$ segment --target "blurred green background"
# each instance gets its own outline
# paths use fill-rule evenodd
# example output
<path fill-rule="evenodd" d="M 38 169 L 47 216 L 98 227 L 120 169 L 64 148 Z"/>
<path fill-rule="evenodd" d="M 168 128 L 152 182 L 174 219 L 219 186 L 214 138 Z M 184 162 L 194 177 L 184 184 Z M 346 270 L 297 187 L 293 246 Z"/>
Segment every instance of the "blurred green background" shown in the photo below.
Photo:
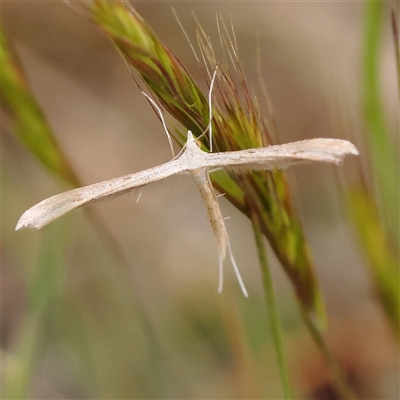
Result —
<path fill-rule="evenodd" d="M 2 127 L 2 347 L 4 398 L 68 399 L 87 398 L 258 398 L 278 399 L 282 397 L 274 350 L 272 346 L 254 242 L 249 222 L 232 206 L 220 198 L 233 249 L 250 296 L 245 300 L 238 287 L 229 261 L 225 263 L 225 289 L 218 295 L 217 249 L 196 186 L 185 175 L 145 188 L 137 204 L 138 191 L 95 206 L 95 211 L 114 236 L 128 263 L 122 263 L 80 210 L 40 231 L 13 231 L 20 214 L 38 201 L 68 188 L 48 174 L 10 131 Z M 271 99 L 280 143 L 315 137 L 349 138 L 363 150 L 361 138 L 363 123 L 360 103 L 364 12 L 363 3 L 255 3 L 133 2 L 134 6 L 206 91 L 201 71 L 171 10 L 173 6 L 194 43 L 195 15 L 216 46 L 219 40 L 214 13 L 220 13 L 228 25 L 232 17 L 242 64 L 250 87 L 259 88 L 256 64 L 259 47 L 263 75 Z M 33 91 L 79 178 L 87 184 L 152 167 L 172 158 L 161 124 L 136 86 L 119 54 L 93 24 L 62 3 L 3 2 L 1 6 L 6 32 L 21 59 Z M 398 352 L 396 340 L 377 301 L 363 255 L 341 200 L 340 184 L 356 167 L 356 160 L 347 160 L 344 167 L 306 166 L 289 170 L 292 194 L 312 250 L 329 315 L 328 340 L 361 398 L 398 398 Z M 329 373 L 300 320 L 292 291 L 274 256 L 270 255 L 284 332 L 284 343 L 297 398 L 322 398 L 318 393 L 329 393 Z M 381 89 L 389 131 L 398 145 L 398 102 L 396 67 L 388 6 L 380 53 Z"/>

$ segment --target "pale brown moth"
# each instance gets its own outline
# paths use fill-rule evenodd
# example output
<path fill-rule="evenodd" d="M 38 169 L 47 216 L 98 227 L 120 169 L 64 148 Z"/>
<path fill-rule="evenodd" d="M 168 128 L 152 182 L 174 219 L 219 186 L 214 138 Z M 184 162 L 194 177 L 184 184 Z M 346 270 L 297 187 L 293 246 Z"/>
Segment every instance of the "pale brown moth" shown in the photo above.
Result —
<path fill-rule="evenodd" d="M 250 169 L 255 170 L 270 170 L 274 168 L 284 168 L 294 165 L 313 162 L 320 162 L 340 164 L 347 155 L 358 155 L 358 150 L 353 144 L 346 140 L 321 138 L 305 140 L 280 145 L 236 151 L 215 153 L 209 153 L 202 150 L 197 144 L 192 132 L 188 130 L 187 141 L 181 152 L 170 161 L 155 167 L 131 174 L 93 184 L 61 193 L 42 201 L 26 211 L 19 220 L 16 226 L 16 230 L 24 228 L 40 229 L 61 216 L 74 209 L 93 204 L 102 199 L 134 189 L 166 178 L 175 174 L 188 173 L 197 184 L 206 208 L 207 213 L 217 244 L 219 256 L 219 293 L 223 289 L 223 262 L 226 256 L 227 248 L 240 286 L 245 296 L 248 295 L 231 250 L 229 239 L 217 198 L 210 180 L 210 170 L 222 168 L 236 170 Z M 215 71 L 210 87 L 210 94 L 216 75 Z M 165 125 L 161 111 L 157 108 Z M 211 123 L 209 127 L 211 139 Z"/>

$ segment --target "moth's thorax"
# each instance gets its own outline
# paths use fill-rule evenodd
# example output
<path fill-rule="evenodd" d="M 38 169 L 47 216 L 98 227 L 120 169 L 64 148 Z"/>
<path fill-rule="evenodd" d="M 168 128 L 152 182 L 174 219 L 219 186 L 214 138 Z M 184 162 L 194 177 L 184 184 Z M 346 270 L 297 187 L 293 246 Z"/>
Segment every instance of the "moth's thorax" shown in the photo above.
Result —
<path fill-rule="evenodd" d="M 197 144 L 195 139 L 190 131 L 188 131 L 188 135 L 185 150 L 181 157 L 185 157 L 187 165 L 189 170 L 193 170 L 203 168 L 206 166 L 206 157 L 207 153 L 200 149 Z"/>

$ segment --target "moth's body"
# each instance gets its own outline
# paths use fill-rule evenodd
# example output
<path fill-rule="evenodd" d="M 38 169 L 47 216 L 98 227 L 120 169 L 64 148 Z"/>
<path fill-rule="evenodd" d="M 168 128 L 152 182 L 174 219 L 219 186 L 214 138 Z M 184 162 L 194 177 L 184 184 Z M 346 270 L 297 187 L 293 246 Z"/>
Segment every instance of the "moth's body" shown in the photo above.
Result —
<path fill-rule="evenodd" d="M 197 185 L 205 205 L 207 215 L 216 239 L 220 258 L 224 259 L 226 255 L 227 233 L 223 218 L 216 195 L 211 183 L 209 175 L 208 167 L 196 169 L 190 171 L 191 176 Z"/>
<path fill-rule="evenodd" d="M 217 199 L 209 177 L 211 168 L 252 169 L 269 169 L 314 161 L 334 163 L 340 163 L 347 154 L 358 154 L 357 148 L 348 141 L 336 139 L 312 139 L 280 145 L 237 151 L 218 153 L 207 153 L 198 146 L 190 130 L 185 147 L 178 156 L 168 162 L 149 169 L 65 192 L 51 197 L 37 204 L 25 212 L 17 223 L 16 230 L 27 227 L 34 229 L 39 229 L 68 212 L 74 209 L 92 204 L 104 198 L 129 191 L 135 188 L 149 184 L 179 173 L 189 173 L 199 188 L 218 247 L 219 257 L 220 276 L 219 291 L 222 291 L 222 263 L 225 258 L 227 248 L 240 285 L 244 294 L 248 295 L 241 278 L 231 250 L 228 235 Z"/>
<path fill-rule="evenodd" d="M 207 214 L 209 220 L 215 237 L 216 238 L 220 260 L 224 260 L 226 255 L 226 249 L 228 238 L 228 236 L 218 201 L 209 176 L 209 167 L 205 166 L 207 163 L 207 155 L 210 154 L 201 150 L 191 132 L 189 130 L 185 150 L 181 156 L 181 158 L 185 158 L 186 164 L 188 168 L 187 170 L 197 186 L 203 199 Z"/>

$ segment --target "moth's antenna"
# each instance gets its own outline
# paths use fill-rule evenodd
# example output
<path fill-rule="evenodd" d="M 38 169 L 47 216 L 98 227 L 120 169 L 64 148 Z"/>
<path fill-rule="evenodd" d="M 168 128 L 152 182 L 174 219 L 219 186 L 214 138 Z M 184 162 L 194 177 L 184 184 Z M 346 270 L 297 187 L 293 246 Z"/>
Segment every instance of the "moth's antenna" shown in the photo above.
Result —
<path fill-rule="evenodd" d="M 209 136 L 210 152 L 212 152 L 212 93 L 213 87 L 216 79 L 218 67 L 217 65 L 216 67 L 211 80 L 209 94 L 208 94 L 209 114 L 209 123 L 208 127 L 209 131 Z"/>
<path fill-rule="evenodd" d="M 148 100 L 153 106 L 155 108 L 159 115 L 163 126 L 167 136 L 169 144 L 173 157 L 175 157 L 171 136 L 166 125 L 166 123 L 162 113 L 162 111 L 155 101 L 146 93 L 143 91 L 141 91 L 141 92 Z"/>

